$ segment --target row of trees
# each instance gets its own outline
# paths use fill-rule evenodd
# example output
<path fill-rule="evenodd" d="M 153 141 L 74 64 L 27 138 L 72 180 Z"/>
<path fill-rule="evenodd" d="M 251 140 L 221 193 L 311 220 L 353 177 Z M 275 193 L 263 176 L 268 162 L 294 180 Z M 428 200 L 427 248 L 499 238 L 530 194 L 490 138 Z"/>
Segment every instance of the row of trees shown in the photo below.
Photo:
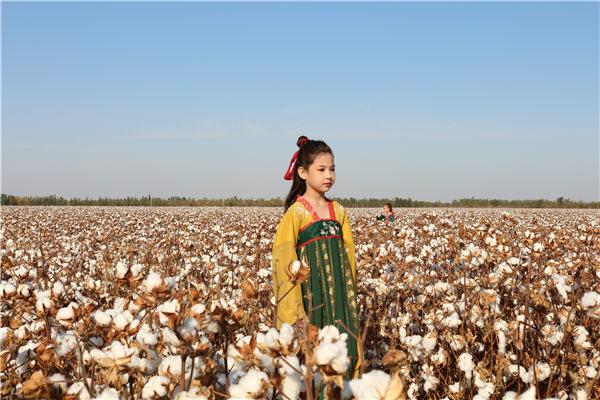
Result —
<path fill-rule="evenodd" d="M 189 206 L 260 206 L 280 207 L 284 204 L 281 198 L 261 199 L 246 199 L 235 197 L 220 199 L 198 199 L 174 196 L 168 198 L 146 197 L 139 197 L 110 198 L 102 197 L 95 199 L 83 199 L 75 198 L 67 199 L 53 195 L 47 196 L 18 196 L 2 194 L 0 201 L 2 205 L 46 206 Z M 600 208 L 600 202 L 591 202 L 573 201 L 567 198 L 560 197 L 555 200 L 540 199 L 536 200 L 511 200 L 466 198 L 449 202 L 435 202 L 398 198 L 388 199 L 380 198 L 356 199 L 357 198 L 333 198 L 347 207 L 379 207 L 391 201 L 394 207 L 454 207 L 477 208 Z"/>

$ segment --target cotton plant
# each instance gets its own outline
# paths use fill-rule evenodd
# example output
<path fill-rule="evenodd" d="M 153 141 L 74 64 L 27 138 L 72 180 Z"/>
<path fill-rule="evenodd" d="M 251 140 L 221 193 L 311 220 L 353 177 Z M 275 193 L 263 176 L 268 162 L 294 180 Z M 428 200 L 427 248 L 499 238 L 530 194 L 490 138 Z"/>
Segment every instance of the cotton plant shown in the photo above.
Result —
<path fill-rule="evenodd" d="M 600 356 L 597 349 L 599 309 L 597 283 L 600 276 L 600 219 L 597 214 L 579 210 L 516 210 L 506 213 L 490 210 L 401 210 L 394 226 L 385 231 L 374 221 L 372 209 L 349 210 L 356 242 L 358 298 L 362 327 L 371 314 L 364 345 L 364 372 L 354 380 L 345 378 L 344 335 L 328 327 L 308 332 L 290 327 L 274 330 L 270 250 L 280 211 L 267 209 L 158 209 L 36 208 L 10 207 L 3 211 L 2 277 L 0 284 L 1 396 L 77 396 L 81 399 L 129 398 L 130 394 L 146 398 L 210 399 L 235 395 L 293 397 L 307 392 L 306 377 L 345 399 L 398 396 L 414 399 L 473 398 L 479 400 L 495 398 L 590 399 L 600 396 L 597 387 Z M 301 280 L 308 267 L 290 264 L 290 273 Z M 398 349 L 403 355 L 395 365 L 380 361 Z M 39 232 L 56 233 L 39 241 Z M 561 374 L 566 373 L 572 385 L 567 386 Z M 532 395 L 532 386 L 541 390 Z"/>

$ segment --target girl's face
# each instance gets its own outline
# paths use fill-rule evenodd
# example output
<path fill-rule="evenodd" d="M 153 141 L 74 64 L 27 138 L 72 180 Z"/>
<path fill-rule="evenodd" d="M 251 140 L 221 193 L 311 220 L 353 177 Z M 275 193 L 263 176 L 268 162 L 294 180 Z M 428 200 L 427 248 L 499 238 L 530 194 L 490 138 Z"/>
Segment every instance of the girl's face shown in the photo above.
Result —
<path fill-rule="evenodd" d="M 335 168 L 333 156 L 331 153 L 320 153 L 315 158 L 310 166 L 306 169 L 302 167 L 298 167 L 298 175 L 306 182 L 307 190 L 313 190 L 321 194 L 326 193 L 333 185 L 335 181 Z"/>
<path fill-rule="evenodd" d="M 389 207 L 388 205 L 384 205 L 384 212 L 389 213 L 390 209 L 389 211 Z"/>

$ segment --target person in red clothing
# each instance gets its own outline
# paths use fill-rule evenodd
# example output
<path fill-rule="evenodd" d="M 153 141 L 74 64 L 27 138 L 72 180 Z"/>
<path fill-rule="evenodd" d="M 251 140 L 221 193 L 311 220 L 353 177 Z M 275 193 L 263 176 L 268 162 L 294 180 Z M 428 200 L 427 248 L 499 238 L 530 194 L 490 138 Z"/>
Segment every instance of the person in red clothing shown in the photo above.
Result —
<path fill-rule="evenodd" d="M 383 206 L 384 212 L 385 213 L 377 217 L 377 220 L 382 220 L 386 221 L 386 220 L 392 223 L 394 222 L 394 214 L 391 201 Z"/>

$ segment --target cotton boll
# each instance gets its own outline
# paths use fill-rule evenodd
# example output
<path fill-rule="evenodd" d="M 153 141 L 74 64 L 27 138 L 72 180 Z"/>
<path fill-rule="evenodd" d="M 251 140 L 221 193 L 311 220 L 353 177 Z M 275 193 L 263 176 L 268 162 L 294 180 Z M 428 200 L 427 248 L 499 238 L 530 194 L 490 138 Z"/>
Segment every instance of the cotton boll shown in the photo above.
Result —
<path fill-rule="evenodd" d="M 56 393 L 62 394 L 66 393 L 67 389 L 67 386 L 65 382 L 66 380 L 65 376 L 59 373 L 56 373 L 48 377 L 48 381 L 53 382 L 57 382 L 53 384 L 54 389 Z"/>
<path fill-rule="evenodd" d="M 151 272 L 142 283 L 147 292 L 151 292 L 153 288 L 160 286 L 162 283 L 162 279 L 161 275 L 155 272 Z"/>
<path fill-rule="evenodd" d="M 590 349 L 592 347 L 591 343 L 587 340 L 589 333 L 585 327 L 579 325 L 571 332 L 574 337 L 574 343 L 576 348 L 586 350 Z"/>
<path fill-rule="evenodd" d="M 89 352 L 89 354 L 92 359 L 97 361 L 98 360 L 106 357 L 106 356 L 102 350 L 96 349 L 91 349 Z"/>
<path fill-rule="evenodd" d="M 173 330 L 167 328 L 163 328 L 161 332 L 164 341 L 170 345 L 176 347 L 180 346 L 183 344 L 179 339 L 176 334 Z"/>
<path fill-rule="evenodd" d="M 159 305 L 156 309 L 158 313 L 160 323 L 165 326 L 168 325 L 169 318 L 167 317 L 168 313 L 175 313 L 179 312 L 180 308 L 179 302 L 175 299 L 165 302 Z"/>
<path fill-rule="evenodd" d="M 62 357 L 67 354 L 71 352 L 77 345 L 77 340 L 75 336 L 67 333 L 59 335 L 56 339 L 56 351 L 59 357 Z"/>
<path fill-rule="evenodd" d="M 239 399 L 254 398 L 267 387 L 269 380 L 268 375 L 264 372 L 251 369 L 239 380 L 238 384 L 232 385 L 230 387 L 230 395 L 232 398 Z"/>
<path fill-rule="evenodd" d="M 92 315 L 92 320 L 96 325 L 101 326 L 107 326 L 111 324 L 112 320 L 112 319 L 109 314 L 101 310 L 96 310 Z"/>
<path fill-rule="evenodd" d="M 170 381 L 169 379 L 163 376 L 152 376 L 144 386 L 142 392 L 142 399 L 152 399 L 155 397 L 163 397 L 167 395 L 169 389 Z"/>
<path fill-rule="evenodd" d="M 110 353 L 108 354 L 111 358 L 115 359 L 127 357 L 133 354 L 140 349 L 133 348 L 129 348 L 125 345 L 120 342 L 115 340 L 111 344 L 104 354 Z"/>
<path fill-rule="evenodd" d="M 10 333 L 10 328 L 8 327 L 0 327 L 0 348 L 1 348 L 8 336 L 9 331 Z"/>
<path fill-rule="evenodd" d="M 18 294 L 24 297 L 29 297 L 31 293 L 30 292 L 30 287 L 26 284 L 22 284 L 18 286 L 17 291 Z"/>
<path fill-rule="evenodd" d="M 108 387 L 103 390 L 100 394 L 100 395 L 95 398 L 95 400 L 117 400 L 122 398 L 121 394 L 115 389 Z M 150 397 L 144 397 L 145 399 L 148 398 L 152 398 Z M 165 393 L 166 395 L 166 390 Z"/>
<path fill-rule="evenodd" d="M 566 278 L 562 276 L 557 274 L 552 274 L 551 277 L 555 284 L 555 286 L 559 294 L 564 301 L 568 301 L 568 294 L 571 290 L 571 286 L 566 284 Z"/>
<path fill-rule="evenodd" d="M 339 331 L 336 327 L 332 325 L 328 325 L 319 330 L 318 339 L 323 342 L 323 341 L 327 341 L 332 342 L 340 340 L 340 335 Z"/>
<path fill-rule="evenodd" d="M 575 398 L 575 400 L 587 400 L 588 398 L 586 390 L 583 388 L 578 388 L 574 390 Z"/>
<path fill-rule="evenodd" d="M 270 328 L 265 335 L 261 337 L 265 346 L 270 349 L 275 350 L 279 345 L 279 334 L 277 330 L 273 328 Z"/>
<path fill-rule="evenodd" d="M 84 383 L 80 381 L 79 381 L 72 383 L 69 387 L 66 393 L 67 396 L 78 396 L 77 398 L 80 400 L 90 400 L 91 397 Z M 91 380 L 89 378 L 88 380 L 88 384 L 91 384 Z"/>
<path fill-rule="evenodd" d="M 592 292 L 586 292 L 583 296 L 580 302 L 584 310 L 588 310 L 588 309 L 592 308 L 600 307 L 600 294 L 594 291 L 590 291 Z"/>
<path fill-rule="evenodd" d="M 532 370 L 528 370 L 522 366 L 519 366 L 515 364 L 512 364 L 508 366 L 508 372 L 514 376 L 519 375 L 521 379 L 524 383 L 528 384 L 533 382 L 533 379 Z"/>
<path fill-rule="evenodd" d="M 38 297 L 36 301 L 36 308 L 38 312 L 43 313 L 47 312 L 51 307 L 52 305 L 51 299 L 47 297 Z"/>
<path fill-rule="evenodd" d="M 129 268 L 121 261 L 119 261 L 116 266 L 116 271 L 115 275 L 117 279 L 123 279 L 129 270 Z"/>
<path fill-rule="evenodd" d="M 175 400 L 208 400 L 208 398 L 204 393 L 202 389 L 197 387 L 189 387 L 191 388 L 187 391 L 182 391 L 178 393 L 177 394 L 174 399 Z"/>
<path fill-rule="evenodd" d="M 286 347 L 293 343 L 294 337 L 294 331 L 291 325 L 287 323 L 282 324 L 282 325 L 280 330 L 278 339 L 280 343 L 283 347 Z"/>
<path fill-rule="evenodd" d="M 541 382 L 547 379 L 551 374 L 551 369 L 548 363 L 540 361 L 536 364 L 535 371 L 538 382 Z"/>
<path fill-rule="evenodd" d="M 461 321 L 459 317 L 457 311 L 456 313 L 455 311 L 444 317 L 441 321 L 442 326 L 450 328 L 454 328 L 458 327 L 461 323 Z"/>
<path fill-rule="evenodd" d="M 437 333 L 435 332 L 429 332 L 423 337 L 422 344 L 423 348 L 427 354 L 431 354 L 435 347 L 437 342 Z"/>
<path fill-rule="evenodd" d="M 296 372 L 302 370 L 299 362 L 296 356 L 284 356 L 285 363 L 283 360 L 280 364 L 281 365 L 280 372 L 281 373 L 285 372 L 286 375 L 282 387 L 282 391 L 288 398 L 293 399 L 297 399 L 299 395 L 303 381 L 303 376 Z"/>
<path fill-rule="evenodd" d="M 61 281 L 55 281 L 52 288 L 52 292 L 56 298 L 59 298 L 63 296 L 66 292 L 64 286 Z"/>
<path fill-rule="evenodd" d="M 387 390 L 391 379 L 389 375 L 383 371 L 377 370 L 373 370 L 364 374 L 363 374 L 361 378 L 350 380 L 349 385 L 352 393 L 357 400 L 366 400 L 381 399 Z"/>
<path fill-rule="evenodd" d="M 136 355 L 133 355 L 130 361 L 127 365 L 132 368 L 138 369 L 145 374 L 153 374 L 156 369 L 158 362 L 153 360 L 150 360 L 146 358 L 141 358 Z"/>
<path fill-rule="evenodd" d="M 189 343 L 194 339 L 200 330 L 200 325 L 195 318 L 188 318 L 183 321 L 182 325 L 177 328 L 177 331 L 184 340 Z"/>
<path fill-rule="evenodd" d="M 446 359 L 446 354 L 443 348 L 441 347 L 439 347 L 437 352 L 433 355 L 431 357 L 431 361 L 438 365 L 443 365 Z"/>
<path fill-rule="evenodd" d="M 547 342 L 554 346 L 557 346 L 562 343 L 564 333 L 562 329 L 553 325 L 548 324 L 542 327 L 541 331 L 546 338 Z"/>
<path fill-rule="evenodd" d="M 158 367 L 158 371 L 159 375 L 166 376 L 180 376 L 182 372 L 181 369 L 181 356 L 179 355 L 166 356 L 168 357 L 163 358 Z M 191 366 L 191 359 L 187 357 L 186 362 L 186 370 Z"/>
<path fill-rule="evenodd" d="M 414 361 L 420 361 L 423 357 L 424 359 L 422 341 L 423 338 L 419 335 L 412 335 L 406 337 L 405 344 L 407 346 L 408 352 L 411 357 Z"/>
<path fill-rule="evenodd" d="M 583 368 L 584 375 L 589 379 L 595 379 L 598 374 L 598 372 L 595 367 L 589 366 L 587 366 Z"/>
<path fill-rule="evenodd" d="M 520 260 L 519 259 L 515 257 L 512 257 L 507 260 L 508 264 L 513 265 L 511 266 L 516 266 L 520 264 Z"/>
<path fill-rule="evenodd" d="M 457 383 L 451 384 L 448 386 L 452 394 L 453 393 L 459 393 L 461 389 L 461 387 L 460 382 L 455 382 Z"/>
<path fill-rule="evenodd" d="M 132 275 L 134 279 L 140 276 L 144 269 L 144 266 L 140 264 L 133 264 L 130 269 L 132 273 Z"/>
<path fill-rule="evenodd" d="M 536 392 L 536 388 L 535 386 L 531 386 L 529 389 L 522 394 L 518 396 L 518 400 L 535 400 L 537 399 Z"/>
<path fill-rule="evenodd" d="M 290 265 L 289 270 L 290 268 L 290 272 L 294 275 L 296 275 L 300 269 L 301 265 L 301 264 L 298 260 L 294 260 Z"/>
<path fill-rule="evenodd" d="M 471 387 L 470 386 L 471 379 L 474 368 L 473 359 L 471 354 L 467 353 L 463 353 L 459 356 L 458 361 L 458 365 L 460 370 L 464 372 L 467 380 L 467 386 Z"/>
<path fill-rule="evenodd" d="M 333 343 L 329 342 L 320 343 L 315 353 L 318 366 L 319 365 L 329 365 L 336 371 L 340 373 L 346 372 L 349 362 L 347 355 L 347 345 L 342 341 Z"/>
<path fill-rule="evenodd" d="M 78 307 L 76 303 L 71 303 L 66 307 L 60 308 L 56 314 L 56 318 L 59 320 L 70 320 L 74 318 L 74 309 Z"/>
<path fill-rule="evenodd" d="M 439 382 L 439 379 L 435 375 L 434 371 L 432 367 L 424 363 L 421 368 L 423 372 L 422 377 L 424 381 L 423 388 L 426 392 L 436 389 Z"/>
<path fill-rule="evenodd" d="M 192 315 L 197 315 L 201 314 L 205 312 L 206 308 L 204 304 L 195 304 L 190 310 Z"/>
<path fill-rule="evenodd" d="M 129 310 L 118 313 L 113 320 L 114 325 L 117 330 L 125 330 L 128 325 L 132 322 L 134 318 L 132 314 L 128 311 Z"/>
<path fill-rule="evenodd" d="M 419 399 L 419 386 L 415 383 L 414 382 L 410 384 L 408 390 L 407 389 L 407 394 L 410 400 L 415 400 Z"/>

